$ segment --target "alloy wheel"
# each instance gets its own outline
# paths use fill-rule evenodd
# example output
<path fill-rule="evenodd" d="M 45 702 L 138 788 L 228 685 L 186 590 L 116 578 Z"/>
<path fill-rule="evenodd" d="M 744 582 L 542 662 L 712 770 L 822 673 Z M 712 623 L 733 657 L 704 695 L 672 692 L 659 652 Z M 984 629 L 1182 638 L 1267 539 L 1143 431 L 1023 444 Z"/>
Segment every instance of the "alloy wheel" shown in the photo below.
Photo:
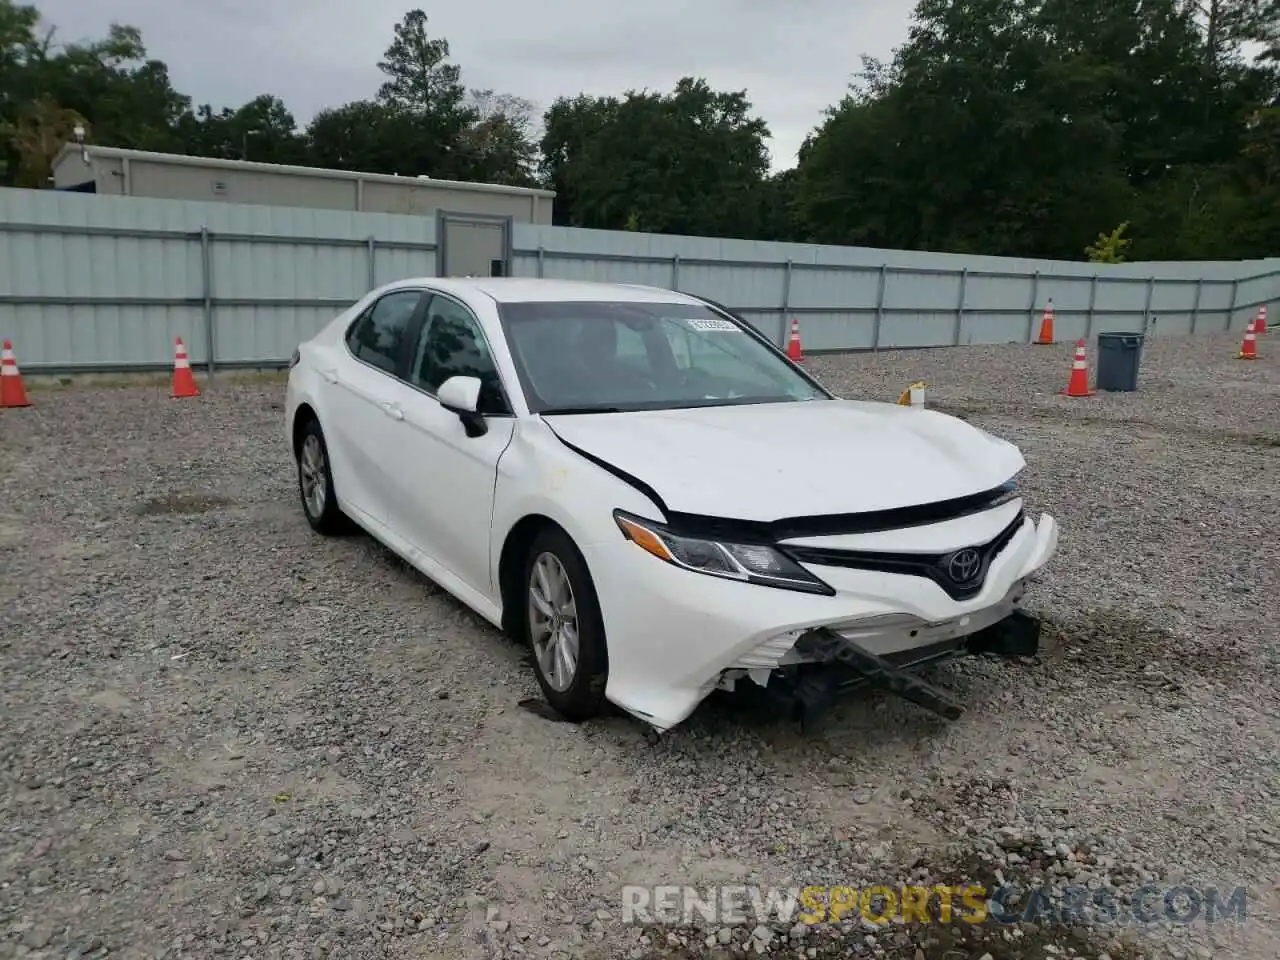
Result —
<path fill-rule="evenodd" d="M 579 659 L 579 639 L 576 603 L 569 577 L 558 557 L 550 552 L 544 552 L 537 557 L 531 569 L 529 587 L 529 627 L 535 657 L 544 679 L 556 691 L 563 692 L 573 684 L 577 672 Z"/>
<path fill-rule="evenodd" d="M 325 469 L 325 456 L 319 437 L 313 434 L 305 437 L 299 462 L 303 502 L 308 512 L 314 518 L 320 518 L 324 511 L 327 492 L 327 483 Z"/>

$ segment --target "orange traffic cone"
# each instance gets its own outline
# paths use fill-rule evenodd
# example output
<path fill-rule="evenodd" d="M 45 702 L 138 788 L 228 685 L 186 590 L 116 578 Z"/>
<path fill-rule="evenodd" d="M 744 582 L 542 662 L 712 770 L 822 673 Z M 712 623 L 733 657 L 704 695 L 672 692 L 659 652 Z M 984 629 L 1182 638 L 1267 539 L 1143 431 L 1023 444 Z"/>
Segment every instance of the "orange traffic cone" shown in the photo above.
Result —
<path fill-rule="evenodd" d="M 1260 336 L 1267 330 L 1267 304 L 1262 304 L 1259 309 L 1257 320 L 1255 324 L 1255 334 Z"/>
<path fill-rule="evenodd" d="M 799 329 L 798 319 L 793 316 L 791 327 L 790 335 L 787 347 L 787 357 L 794 362 L 799 363 L 804 362 L 801 345 L 801 341 Z"/>
<path fill-rule="evenodd" d="M 1054 308 L 1052 299 L 1050 299 L 1043 313 L 1039 334 L 1036 344 L 1041 345 L 1048 345 L 1054 343 Z"/>
<path fill-rule="evenodd" d="M 200 393 L 195 383 L 187 352 L 181 337 L 175 337 L 175 360 L 171 394 L 171 398 L 199 397 Z"/>
<path fill-rule="evenodd" d="M 5 340 L 0 355 L 0 408 L 13 408 L 26 407 L 31 405 L 26 393 L 10 340 Z"/>
<path fill-rule="evenodd" d="M 1240 353 L 1239 352 L 1238 359 L 1252 360 L 1257 360 L 1256 339 L 1256 329 L 1258 321 L 1255 317 L 1250 323 L 1244 337 Z"/>
<path fill-rule="evenodd" d="M 1068 397 L 1088 397 L 1094 394 L 1089 387 L 1088 367 L 1085 341 L 1082 339 L 1077 341 L 1071 373 L 1068 386 L 1062 393 Z"/>

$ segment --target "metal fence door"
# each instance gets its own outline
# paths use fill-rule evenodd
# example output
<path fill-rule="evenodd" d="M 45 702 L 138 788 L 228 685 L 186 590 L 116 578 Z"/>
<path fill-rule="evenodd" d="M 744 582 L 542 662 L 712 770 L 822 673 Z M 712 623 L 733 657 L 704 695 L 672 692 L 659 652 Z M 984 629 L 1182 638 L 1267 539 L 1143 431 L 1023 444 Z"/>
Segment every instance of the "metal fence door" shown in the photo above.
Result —
<path fill-rule="evenodd" d="M 440 211 L 438 215 L 437 234 L 437 275 L 442 277 L 485 276 L 508 273 L 512 255 L 512 218 L 507 216 Z"/>

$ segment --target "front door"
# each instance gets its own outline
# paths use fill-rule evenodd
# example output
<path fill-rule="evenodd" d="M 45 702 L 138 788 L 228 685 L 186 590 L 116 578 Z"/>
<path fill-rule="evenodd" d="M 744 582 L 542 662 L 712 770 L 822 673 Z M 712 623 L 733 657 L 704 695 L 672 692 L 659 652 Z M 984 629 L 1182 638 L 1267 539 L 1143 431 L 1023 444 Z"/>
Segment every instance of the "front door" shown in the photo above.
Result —
<path fill-rule="evenodd" d="M 401 441 L 397 446 L 402 476 L 418 485 L 417 495 L 404 501 L 413 505 L 413 514 L 398 518 L 404 536 L 417 548 L 447 568 L 472 589 L 492 599 L 497 592 L 491 576 L 490 542 L 494 492 L 498 461 L 513 436 L 515 421 L 489 345 L 477 319 L 465 305 L 444 295 L 431 294 L 400 402 L 406 416 L 399 426 Z M 480 412 L 486 414 L 487 431 L 479 437 L 468 437 L 459 417 L 439 405 L 434 392 L 450 376 L 473 376 L 481 379 Z"/>

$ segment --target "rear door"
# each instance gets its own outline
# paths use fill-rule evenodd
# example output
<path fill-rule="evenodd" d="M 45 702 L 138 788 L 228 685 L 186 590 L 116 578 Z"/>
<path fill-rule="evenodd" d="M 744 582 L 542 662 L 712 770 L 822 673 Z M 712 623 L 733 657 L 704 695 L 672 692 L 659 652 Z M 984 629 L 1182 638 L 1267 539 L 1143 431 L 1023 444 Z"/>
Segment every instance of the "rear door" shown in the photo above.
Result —
<path fill-rule="evenodd" d="M 397 371 L 402 370 L 413 344 L 412 330 L 426 298 L 420 289 L 390 291 L 370 306 L 349 328 L 346 335 L 346 350 L 341 352 L 335 370 L 322 370 L 330 396 L 324 428 L 333 439 L 329 444 L 334 483 L 341 502 L 383 525 L 388 522 L 389 504 L 395 492 L 394 474 L 397 466 L 395 425 L 400 414 L 394 403 Z"/>

